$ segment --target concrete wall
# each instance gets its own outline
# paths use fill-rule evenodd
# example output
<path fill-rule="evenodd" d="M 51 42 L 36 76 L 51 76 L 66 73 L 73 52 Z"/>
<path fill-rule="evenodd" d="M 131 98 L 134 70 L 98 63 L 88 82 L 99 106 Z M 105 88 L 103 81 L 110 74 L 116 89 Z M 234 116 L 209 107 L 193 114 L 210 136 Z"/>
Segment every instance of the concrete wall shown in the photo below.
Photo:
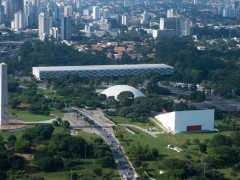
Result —
<path fill-rule="evenodd" d="M 173 131 L 174 133 L 175 129 L 175 112 L 171 112 L 171 113 L 160 114 L 160 115 L 154 117 L 157 119 L 161 122 L 164 127 L 170 131 Z"/>
<path fill-rule="evenodd" d="M 175 132 L 182 132 L 186 131 L 186 127 L 189 126 L 202 125 L 202 130 L 210 131 L 214 130 L 214 110 L 212 109 L 210 110 L 203 110 L 185 111 L 180 111 L 176 112 L 176 116 L 175 117 L 176 119 Z"/>
<path fill-rule="evenodd" d="M 213 131 L 214 129 L 214 109 L 211 109 L 207 110 L 203 110 L 183 111 L 179 111 L 163 114 L 161 114 L 155 117 L 163 124 L 164 128 L 165 126 L 168 130 L 169 129 L 175 133 L 186 132 L 187 130 L 187 126 L 192 126 L 201 125 L 203 131 Z"/>

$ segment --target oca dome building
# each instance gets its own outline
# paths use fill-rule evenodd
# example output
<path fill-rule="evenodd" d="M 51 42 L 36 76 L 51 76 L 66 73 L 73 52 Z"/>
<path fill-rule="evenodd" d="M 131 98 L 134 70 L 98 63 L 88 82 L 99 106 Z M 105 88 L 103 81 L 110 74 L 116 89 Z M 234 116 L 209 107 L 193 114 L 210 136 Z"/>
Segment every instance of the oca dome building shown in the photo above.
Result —
<path fill-rule="evenodd" d="M 154 117 L 161 122 L 163 126 L 167 129 L 167 131 L 174 133 L 203 131 L 214 131 L 214 109 L 210 109 L 206 110 L 200 110 L 180 111 L 176 111 L 168 113 L 164 113 L 156 116 Z"/>
<path fill-rule="evenodd" d="M 32 73 L 35 77 L 35 78 L 39 80 L 43 79 L 47 77 L 54 77 L 52 76 L 58 77 L 63 76 L 69 74 L 76 74 L 80 76 L 81 77 L 104 77 L 125 76 L 129 76 L 136 75 L 142 73 L 150 74 L 151 73 L 158 73 L 161 75 L 169 75 L 173 74 L 174 70 L 175 69 L 171 66 L 164 64 L 136 64 L 132 65 L 102 65 L 80 66 L 60 66 L 38 67 L 33 67 L 32 69 Z"/>

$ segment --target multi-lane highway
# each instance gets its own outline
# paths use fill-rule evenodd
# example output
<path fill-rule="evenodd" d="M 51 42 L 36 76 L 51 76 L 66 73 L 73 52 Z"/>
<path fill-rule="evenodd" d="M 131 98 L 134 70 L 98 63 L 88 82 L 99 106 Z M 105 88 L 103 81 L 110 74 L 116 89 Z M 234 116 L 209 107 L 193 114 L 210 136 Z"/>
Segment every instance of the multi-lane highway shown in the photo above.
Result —
<path fill-rule="evenodd" d="M 109 145 L 115 159 L 115 162 L 119 171 L 122 180 L 123 179 L 127 179 L 132 180 L 137 179 L 137 175 L 128 159 L 125 154 L 122 148 L 117 140 L 114 136 L 113 130 L 110 126 L 115 125 L 108 120 L 100 113 L 102 112 L 92 111 L 87 111 L 74 108 L 77 112 L 76 112 L 78 116 L 82 117 L 86 117 L 88 120 L 92 121 L 91 124 L 91 128 L 93 128 L 101 134 L 101 135 L 106 141 Z M 80 123 L 74 123 L 70 124 L 72 128 L 76 127 L 80 127 L 76 125 Z M 72 122 L 76 121 L 77 120 L 72 120 Z M 86 118 L 81 118 L 84 119 Z"/>

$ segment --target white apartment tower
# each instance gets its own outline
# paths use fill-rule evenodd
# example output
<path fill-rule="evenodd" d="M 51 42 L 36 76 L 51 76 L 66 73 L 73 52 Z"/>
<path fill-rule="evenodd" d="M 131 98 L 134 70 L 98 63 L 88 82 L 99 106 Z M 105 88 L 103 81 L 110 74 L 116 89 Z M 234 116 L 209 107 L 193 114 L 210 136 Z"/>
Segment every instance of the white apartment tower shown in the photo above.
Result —
<path fill-rule="evenodd" d="M 7 125 L 9 124 L 8 117 L 8 93 L 7 76 L 7 65 L 5 63 L 1 63 L 0 66 L 0 104 L 1 102 L 0 111 L 0 125 Z"/>
<path fill-rule="evenodd" d="M 174 9 L 171 9 L 167 10 L 167 18 L 176 18 L 178 16 L 177 12 L 178 11 Z"/>
<path fill-rule="evenodd" d="M 123 15 L 121 20 L 121 24 L 126 26 L 128 22 L 127 21 L 127 16 L 125 15 Z"/>
<path fill-rule="evenodd" d="M 160 22 L 159 27 L 160 30 L 164 30 L 164 18 L 160 18 Z"/>
<path fill-rule="evenodd" d="M 48 37 L 51 27 L 52 29 L 52 17 L 50 16 L 46 13 L 40 13 L 39 15 L 38 22 L 39 38 L 39 39 L 43 41 L 43 39 L 44 41 L 47 35 Z"/>
<path fill-rule="evenodd" d="M 17 31 L 22 30 L 26 27 L 25 24 L 25 16 L 23 12 L 21 11 L 20 11 L 14 14 L 14 20 L 12 21 L 11 28 Z"/>
<path fill-rule="evenodd" d="M 95 20 L 99 20 L 100 18 L 100 11 L 99 6 L 93 6 L 92 18 Z"/>

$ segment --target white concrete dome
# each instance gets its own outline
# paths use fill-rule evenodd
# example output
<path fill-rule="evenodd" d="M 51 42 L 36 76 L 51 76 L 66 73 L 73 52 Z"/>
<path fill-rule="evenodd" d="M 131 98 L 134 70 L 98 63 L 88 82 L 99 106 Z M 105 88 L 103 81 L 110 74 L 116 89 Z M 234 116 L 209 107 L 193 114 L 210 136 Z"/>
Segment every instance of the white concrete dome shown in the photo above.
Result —
<path fill-rule="evenodd" d="M 133 93 L 134 97 L 134 98 L 139 97 L 143 97 L 145 96 L 142 92 L 135 88 L 131 86 L 125 85 L 116 85 L 111 87 L 110 87 L 106 89 L 102 92 L 101 93 L 101 94 L 105 94 L 107 97 L 111 97 L 112 95 L 116 100 L 118 96 L 118 95 L 123 92 L 129 91 Z"/>

